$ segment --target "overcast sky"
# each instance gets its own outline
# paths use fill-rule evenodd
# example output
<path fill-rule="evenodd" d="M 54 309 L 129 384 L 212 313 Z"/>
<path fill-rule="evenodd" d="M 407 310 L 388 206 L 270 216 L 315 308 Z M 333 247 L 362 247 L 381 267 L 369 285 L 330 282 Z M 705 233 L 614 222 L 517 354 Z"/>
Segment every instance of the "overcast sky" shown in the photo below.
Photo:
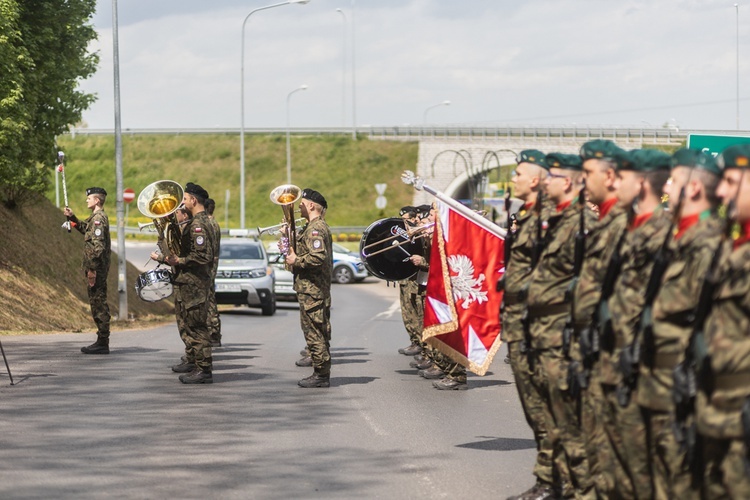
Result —
<path fill-rule="evenodd" d="M 358 125 L 420 125 L 427 108 L 449 99 L 451 105 L 429 109 L 427 121 L 434 124 L 525 125 L 559 124 L 645 126 L 677 125 L 682 128 L 735 130 L 737 107 L 737 12 L 731 0 L 355 0 L 312 0 L 306 5 L 288 5 L 254 13 L 247 22 L 245 57 L 245 127 L 285 127 L 287 94 L 305 83 L 310 87 L 290 97 L 291 126 L 352 126 L 351 22 L 354 17 L 355 41 L 356 119 Z M 271 4 L 274 0 L 122 0 L 118 1 L 122 128 L 240 127 L 241 26 L 244 18 L 251 10 Z M 99 99 L 83 117 L 90 128 L 113 128 L 112 1 L 99 0 L 94 23 L 100 38 L 91 47 L 101 55 L 99 71 L 81 86 Z M 739 1 L 740 128 L 750 130 L 750 0 Z M 342 85 L 346 49 L 346 85 Z M 344 19 L 337 7 L 347 16 L 345 45 Z M 345 90 L 346 110 L 341 112 Z"/>

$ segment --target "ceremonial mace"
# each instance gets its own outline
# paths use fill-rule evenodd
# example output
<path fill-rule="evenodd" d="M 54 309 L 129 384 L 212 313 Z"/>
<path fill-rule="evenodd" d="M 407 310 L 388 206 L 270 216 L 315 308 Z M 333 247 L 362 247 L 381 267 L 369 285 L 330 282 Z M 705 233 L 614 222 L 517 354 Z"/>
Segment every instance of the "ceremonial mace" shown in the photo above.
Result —
<path fill-rule="evenodd" d="M 64 198 L 64 202 L 66 209 L 68 206 L 68 201 L 66 181 L 64 163 L 65 153 L 59 150 L 58 155 L 58 163 L 57 171 L 62 174 L 62 181 Z M 61 225 L 70 233 L 71 231 L 71 224 L 70 217 L 66 216 L 67 220 Z"/>

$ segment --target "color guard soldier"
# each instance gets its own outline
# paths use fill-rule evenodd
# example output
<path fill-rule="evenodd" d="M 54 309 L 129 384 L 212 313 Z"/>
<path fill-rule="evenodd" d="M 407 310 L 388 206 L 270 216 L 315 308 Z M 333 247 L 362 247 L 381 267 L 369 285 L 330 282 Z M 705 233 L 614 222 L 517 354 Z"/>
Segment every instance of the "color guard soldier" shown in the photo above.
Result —
<path fill-rule="evenodd" d="M 107 278 L 110 265 L 111 244 L 108 218 L 103 208 L 107 195 L 106 190 L 100 187 L 91 187 L 86 190 L 86 197 L 87 208 L 93 212 L 85 221 L 79 221 L 73 212 L 69 207 L 65 207 L 64 213 L 84 237 L 83 273 L 87 281 L 87 287 L 90 306 L 93 318 L 97 326 L 97 340 L 89 346 L 81 348 L 81 352 L 88 354 L 109 354 L 110 320 L 110 313 L 107 301 Z"/>
<path fill-rule="evenodd" d="M 422 352 L 421 339 L 422 326 L 419 320 L 419 316 L 417 310 L 416 298 L 418 295 L 418 287 L 415 274 L 414 277 L 404 280 L 399 283 L 400 300 L 402 319 L 410 340 L 410 345 L 403 348 L 398 348 L 398 353 L 410 356 L 416 356 Z M 416 207 L 410 206 L 405 206 L 400 209 L 399 214 L 404 221 L 407 231 L 415 226 L 418 222 Z"/>
<path fill-rule="evenodd" d="M 304 388 L 329 387 L 331 366 L 330 349 L 331 330 L 330 317 L 331 298 L 330 293 L 333 266 L 332 239 L 329 227 L 324 219 L 327 208 L 327 201 L 319 192 L 308 188 L 302 191 L 299 203 L 302 217 L 308 221 L 296 239 L 297 252 L 290 246 L 286 261 L 294 273 L 294 286 L 300 307 L 301 325 L 314 370 L 312 375 L 299 381 L 298 385 Z"/>

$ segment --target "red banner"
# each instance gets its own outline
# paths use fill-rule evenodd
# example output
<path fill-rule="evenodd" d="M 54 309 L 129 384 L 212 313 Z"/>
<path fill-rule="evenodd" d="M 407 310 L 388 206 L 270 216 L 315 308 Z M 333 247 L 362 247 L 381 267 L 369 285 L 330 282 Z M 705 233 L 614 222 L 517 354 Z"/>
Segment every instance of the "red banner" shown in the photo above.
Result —
<path fill-rule="evenodd" d="M 485 375 L 501 343 L 499 311 L 503 292 L 496 292 L 496 282 L 501 278 L 504 271 L 504 239 L 488 231 L 438 200 L 436 226 L 433 237 L 424 313 L 423 339 L 428 343 L 477 375 Z"/>

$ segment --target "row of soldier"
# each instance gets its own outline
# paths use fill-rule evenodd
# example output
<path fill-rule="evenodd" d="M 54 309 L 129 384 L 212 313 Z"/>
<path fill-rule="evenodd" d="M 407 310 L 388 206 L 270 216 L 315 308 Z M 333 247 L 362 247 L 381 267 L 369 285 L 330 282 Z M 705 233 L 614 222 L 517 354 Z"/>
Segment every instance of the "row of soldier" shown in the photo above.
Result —
<path fill-rule="evenodd" d="M 534 486 L 513 498 L 750 498 L 749 461 L 750 421 L 750 225 L 750 145 L 731 146 L 716 157 L 701 151 L 682 148 L 672 155 L 649 149 L 625 151 L 609 140 L 586 142 L 578 155 L 521 151 L 513 177 L 514 195 L 525 203 L 511 220 L 501 312 L 503 333 L 522 406 L 537 443 Z"/>

